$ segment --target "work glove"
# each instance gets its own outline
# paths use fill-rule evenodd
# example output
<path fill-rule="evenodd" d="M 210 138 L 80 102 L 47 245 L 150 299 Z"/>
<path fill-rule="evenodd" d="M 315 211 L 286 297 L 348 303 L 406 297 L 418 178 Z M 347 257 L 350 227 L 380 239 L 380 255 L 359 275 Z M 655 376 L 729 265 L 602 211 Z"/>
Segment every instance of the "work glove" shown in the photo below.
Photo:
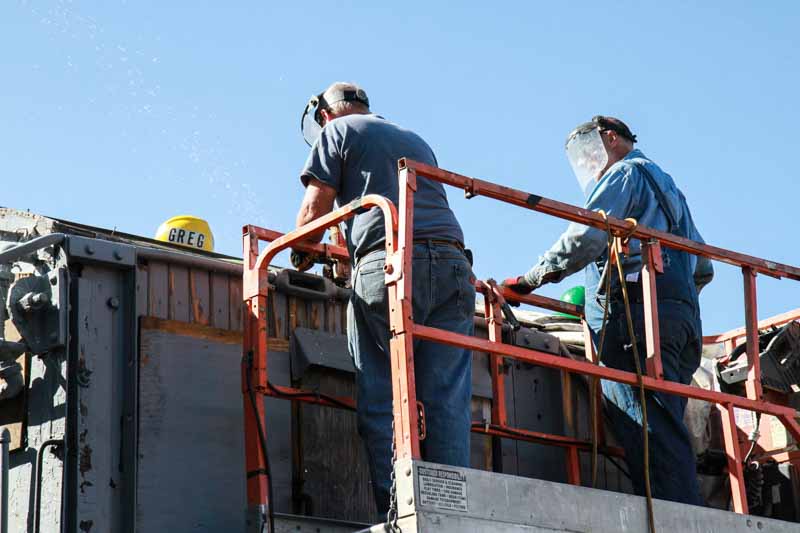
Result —
<path fill-rule="evenodd" d="M 312 268 L 317 261 L 317 255 L 311 253 L 295 250 L 291 250 L 290 260 L 293 267 L 300 272 L 304 272 Z"/>
<path fill-rule="evenodd" d="M 511 290 L 519 294 L 525 295 L 529 294 L 534 291 L 537 287 L 525 281 L 524 277 L 520 276 L 505 279 L 500 285 Z"/>

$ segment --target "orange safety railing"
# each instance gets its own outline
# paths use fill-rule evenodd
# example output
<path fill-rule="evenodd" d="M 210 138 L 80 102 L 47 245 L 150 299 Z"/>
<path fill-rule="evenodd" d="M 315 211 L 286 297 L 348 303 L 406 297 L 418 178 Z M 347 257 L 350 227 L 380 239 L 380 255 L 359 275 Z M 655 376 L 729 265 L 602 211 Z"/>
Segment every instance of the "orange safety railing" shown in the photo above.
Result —
<path fill-rule="evenodd" d="M 641 379 L 644 388 L 714 403 L 720 408 L 734 510 L 739 513 L 748 513 L 739 431 L 735 420 L 735 408 L 775 416 L 796 441 L 800 442 L 800 428 L 794 408 L 767 400 L 761 387 L 758 343 L 759 327 L 765 324 L 757 321 L 756 274 L 800 280 L 800 269 L 697 242 L 614 218 L 605 219 L 598 213 L 536 195 L 464 176 L 403 158 L 399 162 L 399 211 L 388 199 L 370 194 L 285 235 L 253 226 L 244 226 L 244 274 L 243 297 L 245 310 L 243 383 L 248 506 L 263 513 L 269 506 L 269 471 L 266 463 L 263 401 L 252 402 L 253 393 L 342 408 L 354 409 L 353 398 L 340 398 L 271 384 L 267 376 L 268 338 L 267 325 L 268 265 L 277 253 L 291 247 L 342 261 L 349 260 L 347 250 L 340 246 L 303 243 L 304 239 L 354 216 L 358 209 L 377 208 L 383 213 L 386 238 L 385 280 L 389 295 L 390 350 L 393 394 L 394 438 L 398 459 L 420 459 L 421 411 L 418 407 L 415 390 L 413 339 L 425 339 L 489 354 L 493 393 L 492 424 L 473 423 L 473 432 L 558 446 L 565 448 L 569 483 L 580 484 L 578 451 L 591 449 L 592 443 L 571 437 L 508 427 L 504 392 L 503 358 L 510 358 L 571 373 L 639 386 L 637 374 L 598 365 L 584 320 L 587 362 L 503 343 L 501 334 L 503 321 L 500 306 L 505 299 L 583 317 L 583 308 L 537 295 L 522 296 L 490 282 L 476 282 L 476 288 L 484 294 L 488 339 L 482 339 L 413 323 L 412 314 L 412 288 L 413 208 L 418 176 L 462 189 L 468 198 L 482 196 L 611 232 L 618 241 L 627 236 L 642 241 L 642 276 L 645 317 L 646 373 Z M 748 365 L 745 397 L 664 380 L 659 341 L 656 277 L 663 269 L 660 247 L 664 246 L 740 267 L 744 278 L 745 327 L 727 334 L 703 338 L 706 343 L 724 342 L 728 348 L 745 341 Z M 783 324 L 800 317 L 799 311 L 782 315 L 765 325 Z M 796 453 L 773 454 L 773 459 L 796 461 Z M 604 454 L 621 455 L 620 449 L 604 447 Z M 260 253 L 260 241 L 272 242 Z"/>

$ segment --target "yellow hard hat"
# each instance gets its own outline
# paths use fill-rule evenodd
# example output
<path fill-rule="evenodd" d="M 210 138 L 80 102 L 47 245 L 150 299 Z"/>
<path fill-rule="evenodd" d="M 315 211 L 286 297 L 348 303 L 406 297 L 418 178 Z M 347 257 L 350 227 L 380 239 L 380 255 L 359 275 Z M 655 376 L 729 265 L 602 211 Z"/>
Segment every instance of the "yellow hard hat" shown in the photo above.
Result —
<path fill-rule="evenodd" d="M 155 235 L 155 239 L 160 241 L 172 243 L 196 250 L 202 250 L 210 252 L 214 251 L 214 239 L 209 225 L 206 220 L 190 215 L 180 215 L 171 218 L 160 225 Z"/>

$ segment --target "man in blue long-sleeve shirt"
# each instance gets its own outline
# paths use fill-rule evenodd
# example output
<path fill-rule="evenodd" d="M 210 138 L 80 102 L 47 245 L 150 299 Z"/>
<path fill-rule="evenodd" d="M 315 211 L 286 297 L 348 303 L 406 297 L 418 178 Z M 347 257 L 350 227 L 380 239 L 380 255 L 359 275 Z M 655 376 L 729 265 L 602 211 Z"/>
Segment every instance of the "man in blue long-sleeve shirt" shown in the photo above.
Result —
<path fill-rule="evenodd" d="M 567 153 L 578 180 L 587 195 L 586 208 L 618 218 L 635 218 L 640 225 L 668 232 L 700 242 L 704 242 L 694 223 L 685 198 L 670 176 L 635 147 L 636 137 L 622 121 L 613 117 L 597 116 L 572 131 L 567 142 Z M 619 279 L 615 269 L 608 273 L 612 279 L 610 294 L 604 294 L 603 272 L 608 258 L 606 231 L 572 223 L 556 242 L 525 275 L 504 282 L 513 290 L 526 294 L 543 284 L 554 282 L 583 269 L 586 276 L 586 319 L 597 343 L 602 326 L 604 305 L 610 306 L 602 357 L 603 365 L 633 372 L 635 367 Z M 700 361 L 702 339 L 698 291 L 713 278 L 713 267 L 708 259 L 663 247 L 664 273 L 657 276 L 657 287 L 661 350 L 664 374 L 667 379 L 688 384 Z M 702 506 L 696 475 L 695 458 L 683 420 L 686 398 L 647 391 L 648 424 L 650 432 L 650 466 L 653 497 Z M 623 445 L 636 492 L 644 495 L 642 417 L 638 391 L 630 385 L 604 380 L 602 387 L 613 432 Z M 629 253 L 622 262 L 631 303 L 631 312 L 643 369 L 645 353 L 641 276 L 642 263 L 640 242 L 632 239 Z"/>

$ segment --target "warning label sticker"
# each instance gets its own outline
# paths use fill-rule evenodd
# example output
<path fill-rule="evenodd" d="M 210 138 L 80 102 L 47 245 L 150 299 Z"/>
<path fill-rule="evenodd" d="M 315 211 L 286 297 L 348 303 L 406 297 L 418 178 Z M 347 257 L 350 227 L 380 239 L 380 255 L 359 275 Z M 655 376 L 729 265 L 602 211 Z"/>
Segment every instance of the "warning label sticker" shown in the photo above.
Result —
<path fill-rule="evenodd" d="M 435 468 L 419 467 L 417 471 L 420 490 L 420 505 L 429 506 L 440 509 L 467 512 L 467 484 L 465 475 L 457 471 Z"/>
<path fill-rule="evenodd" d="M 754 412 L 747 410 L 738 408 L 734 408 L 735 421 L 738 426 L 745 431 L 749 432 L 753 430 L 755 426 L 756 417 Z"/>

